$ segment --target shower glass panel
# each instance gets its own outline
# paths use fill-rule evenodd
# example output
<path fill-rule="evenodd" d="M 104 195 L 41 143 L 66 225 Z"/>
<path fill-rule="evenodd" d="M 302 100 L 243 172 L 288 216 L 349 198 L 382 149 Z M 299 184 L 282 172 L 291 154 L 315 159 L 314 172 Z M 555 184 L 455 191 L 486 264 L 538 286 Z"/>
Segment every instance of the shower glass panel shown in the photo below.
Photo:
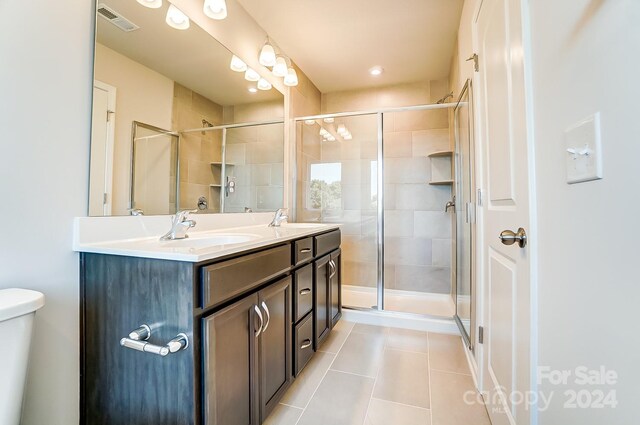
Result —
<path fill-rule="evenodd" d="M 451 279 L 452 249 L 452 212 L 445 212 L 445 204 L 452 199 L 451 150 L 449 131 L 449 109 L 410 110 L 383 113 L 384 214 L 384 309 L 390 311 L 452 317 L 454 313 Z"/>
<path fill-rule="evenodd" d="M 255 212 L 265 212 L 274 211 L 283 206 L 284 182 L 283 172 L 284 168 L 284 123 L 274 123 L 228 128 L 224 130 L 223 143 L 223 159 L 220 164 L 212 164 L 213 169 L 220 175 L 220 184 L 216 190 L 224 213 L 243 212 L 248 208 Z"/>
<path fill-rule="evenodd" d="M 470 106 L 471 90 L 471 84 L 469 81 L 462 92 L 458 103 L 454 111 L 455 147 L 455 192 L 456 196 L 455 259 L 456 319 L 468 344 L 475 339 L 471 338 L 474 327 L 474 303 L 471 296 L 475 296 L 473 287 L 472 264 L 474 220 L 475 193 L 473 189 L 475 185 L 473 178 L 473 164 L 472 115 Z"/>
<path fill-rule="evenodd" d="M 343 283 L 342 300 L 344 306 L 368 309 L 377 305 L 378 260 L 377 179 L 378 173 L 378 114 L 363 115 L 303 121 L 297 121 L 297 164 L 296 221 L 305 222 L 342 223 L 342 270 Z"/>

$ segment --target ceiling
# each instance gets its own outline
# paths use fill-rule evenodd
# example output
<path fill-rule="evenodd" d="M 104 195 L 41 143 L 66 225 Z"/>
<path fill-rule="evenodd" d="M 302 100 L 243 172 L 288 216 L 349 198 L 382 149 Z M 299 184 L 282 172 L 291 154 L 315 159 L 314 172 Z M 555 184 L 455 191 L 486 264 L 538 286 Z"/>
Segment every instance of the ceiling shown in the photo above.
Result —
<path fill-rule="evenodd" d="M 268 33 L 282 50 L 294 60 L 322 93 L 383 85 L 413 82 L 444 78 L 448 76 L 453 55 L 462 8 L 464 0 L 237 0 Z M 368 70 L 377 65 L 384 67 L 384 73 L 377 78 L 369 75 Z"/>
<path fill-rule="evenodd" d="M 219 105 L 231 105 L 283 99 L 282 94 L 274 88 L 268 91 L 260 91 L 254 94 L 248 92 L 248 88 L 256 84 L 244 80 L 244 74 L 231 71 L 229 65 L 232 54 L 212 36 L 192 22 L 189 29 L 182 31 L 171 28 L 164 22 L 169 2 L 163 2 L 163 6 L 158 9 L 147 8 L 132 0 L 107 0 L 99 3 L 106 5 L 137 25 L 141 28 L 131 32 L 124 32 L 101 17 L 97 19 L 97 41 L 118 52 L 144 65 L 208 98 Z"/>

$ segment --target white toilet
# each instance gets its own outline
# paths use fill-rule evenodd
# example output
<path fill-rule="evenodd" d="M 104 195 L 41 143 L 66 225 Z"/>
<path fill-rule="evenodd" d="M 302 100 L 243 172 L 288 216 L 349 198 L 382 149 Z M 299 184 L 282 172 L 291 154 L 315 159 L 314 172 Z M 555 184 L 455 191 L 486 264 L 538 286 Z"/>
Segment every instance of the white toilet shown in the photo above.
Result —
<path fill-rule="evenodd" d="M 36 311 L 44 305 L 44 295 L 38 292 L 24 289 L 6 289 L 0 291 L 0 339 L 1 343 L 0 354 L 0 425 L 18 425 L 20 421 L 21 409 L 29 355 L 29 349 L 32 335 L 33 321 Z"/>

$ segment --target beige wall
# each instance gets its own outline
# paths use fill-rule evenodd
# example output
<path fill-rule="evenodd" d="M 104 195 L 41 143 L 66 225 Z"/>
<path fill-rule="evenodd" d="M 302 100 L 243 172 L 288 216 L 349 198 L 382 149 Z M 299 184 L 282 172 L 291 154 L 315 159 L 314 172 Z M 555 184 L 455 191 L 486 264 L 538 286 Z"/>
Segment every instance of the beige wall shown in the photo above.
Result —
<path fill-rule="evenodd" d="M 95 62 L 95 79 L 115 87 L 117 92 L 116 99 L 113 181 L 113 215 L 126 215 L 129 207 L 129 190 L 131 179 L 130 173 L 131 153 L 131 139 L 132 121 L 138 121 L 164 129 L 170 130 L 172 126 L 173 81 L 154 71 L 126 57 L 103 45 L 96 43 Z"/>

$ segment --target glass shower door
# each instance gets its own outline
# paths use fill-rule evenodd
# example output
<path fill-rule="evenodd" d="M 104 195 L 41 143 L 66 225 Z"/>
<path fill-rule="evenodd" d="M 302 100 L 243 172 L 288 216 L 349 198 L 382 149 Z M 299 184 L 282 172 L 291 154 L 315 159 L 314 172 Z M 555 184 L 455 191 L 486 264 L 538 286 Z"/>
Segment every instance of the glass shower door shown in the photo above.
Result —
<path fill-rule="evenodd" d="M 378 227 L 377 223 L 378 195 L 377 185 L 378 173 L 378 118 L 376 114 L 363 115 L 301 121 L 297 122 L 297 165 L 296 221 L 304 222 L 340 223 L 342 232 L 342 301 L 344 306 L 368 309 L 377 305 L 378 261 Z"/>
<path fill-rule="evenodd" d="M 474 290 L 473 267 L 473 254 L 475 211 L 475 196 L 473 175 L 474 169 L 473 153 L 471 100 L 471 86 L 469 81 L 462 92 L 457 106 L 454 111 L 455 138 L 456 142 L 455 151 L 455 184 L 456 202 L 455 249 L 456 319 L 463 335 L 470 346 L 473 338 L 473 330 L 475 326 L 473 297 L 475 296 Z"/>

